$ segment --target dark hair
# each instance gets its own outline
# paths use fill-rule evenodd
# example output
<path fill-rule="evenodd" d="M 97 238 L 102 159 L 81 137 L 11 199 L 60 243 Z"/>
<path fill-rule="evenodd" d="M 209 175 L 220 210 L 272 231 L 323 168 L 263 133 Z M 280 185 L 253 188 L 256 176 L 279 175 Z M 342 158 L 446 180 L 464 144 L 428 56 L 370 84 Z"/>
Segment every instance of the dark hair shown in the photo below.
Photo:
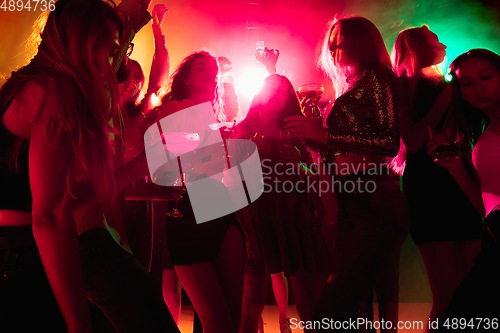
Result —
<path fill-rule="evenodd" d="M 456 71 L 464 61 L 475 58 L 484 60 L 495 66 L 500 72 L 500 56 L 494 52 L 486 49 L 471 49 L 471 50 L 458 56 L 451 64 L 449 68 L 449 72 L 452 77 L 451 83 L 453 90 L 452 101 L 450 107 L 457 119 L 458 124 L 456 125 L 462 130 L 465 135 L 464 141 L 468 142 L 472 148 L 475 144 L 480 136 L 491 122 L 490 120 L 483 111 L 474 107 L 463 98 L 458 78 L 455 73 Z"/>
<path fill-rule="evenodd" d="M 45 135 L 50 144 L 56 142 L 61 135 L 68 137 L 68 142 L 72 152 L 72 161 L 70 169 L 65 176 L 69 193 L 73 195 L 72 189 L 78 179 L 91 179 L 100 199 L 115 194 L 112 159 L 112 149 L 109 142 L 109 133 L 116 130 L 109 126 L 110 119 L 117 115 L 120 98 L 115 73 L 109 62 L 110 41 L 112 37 L 108 22 L 115 24 L 121 36 L 124 32 L 120 18 L 109 4 L 99 0 L 61 0 L 56 3 L 56 8 L 48 15 L 45 25 L 39 28 L 40 33 L 31 35 L 39 37 L 41 41 L 36 54 L 29 64 L 12 73 L 0 91 L 0 109 L 3 115 L 8 105 L 30 80 L 47 89 L 48 93 L 57 93 L 58 107 L 53 109 L 52 122 L 45 130 Z M 55 127 L 59 131 L 51 132 Z"/>
<path fill-rule="evenodd" d="M 207 57 L 213 59 L 218 65 L 218 61 L 214 54 L 204 50 L 195 52 L 186 57 L 172 74 L 170 80 L 170 86 L 168 91 L 162 99 L 162 105 L 164 105 L 170 101 L 180 101 L 190 98 L 189 86 L 185 84 L 185 80 L 189 77 L 192 69 L 194 60 L 200 57 Z M 213 104 L 215 110 L 222 110 L 222 83 L 219 81 L 214 92 Z M 223 115 L 223 112 L 218 113 Z"/>

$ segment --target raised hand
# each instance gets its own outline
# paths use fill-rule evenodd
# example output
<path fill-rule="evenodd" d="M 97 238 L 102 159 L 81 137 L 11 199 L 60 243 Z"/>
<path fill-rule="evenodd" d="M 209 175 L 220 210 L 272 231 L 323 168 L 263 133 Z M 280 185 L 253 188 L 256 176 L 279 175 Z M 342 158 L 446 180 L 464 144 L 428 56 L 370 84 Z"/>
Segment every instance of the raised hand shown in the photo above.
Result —
<path fill-rule="evenodd" d="M 264 65 L 270 74 L 275 74 L 277 73 L 276 69 L 276 65 L 280 54 L 279 50 L 275 49 L 269 49 L 266 47 L 263 51 L 257 50 L 256 53 L 256 59 Z"/>
<path fill-rule="evenodd" d="M 165 4 L 156 4 L 153 9 L 152 12 L 153 24 L 160 26 L 162 24 L 165 14 L 169 11 Z"/>

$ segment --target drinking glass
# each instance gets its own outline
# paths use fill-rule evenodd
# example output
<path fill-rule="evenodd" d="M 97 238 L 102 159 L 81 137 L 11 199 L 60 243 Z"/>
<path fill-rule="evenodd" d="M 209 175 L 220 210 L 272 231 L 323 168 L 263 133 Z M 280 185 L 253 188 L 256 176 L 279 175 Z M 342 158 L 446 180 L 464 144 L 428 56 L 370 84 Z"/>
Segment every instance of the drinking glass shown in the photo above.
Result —
<path fill-rule="evenodd" d="M 460 134 L 458 130 L 449 128 L 445 128 L 443 129 L 436 129 L 431 132 L 431 139 L 438 145 L 433 153 L 433 157 L 436 159 L 447 157 L 460 157 Z"/>
<path fill-rule="evenodd" d="M 317 83 L 311 83 L 300 86 L 298 90 L 298 96 L 300 100 L 302 111 L 305 117 L 313 119 L 321 119 L 321 112 L 320 108 L 318 104 L 320 97 L 324 91 L 324 85 Z"/>
<path fill-rule="evenodd" d="M 264 56 L 265 47 L 264 45 L 264 41 L 257 41 L 256 44 L 256 57 L 257 59 L 265 57 Z"/>

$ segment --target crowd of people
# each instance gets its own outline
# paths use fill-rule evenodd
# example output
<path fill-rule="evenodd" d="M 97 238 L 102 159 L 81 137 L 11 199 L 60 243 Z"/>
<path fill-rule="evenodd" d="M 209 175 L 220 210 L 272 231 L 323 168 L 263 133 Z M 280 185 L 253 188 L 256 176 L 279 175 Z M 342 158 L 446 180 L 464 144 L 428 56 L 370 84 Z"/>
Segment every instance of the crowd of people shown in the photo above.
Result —
<path fill-rule="evenodd" d="M 444 60 L 447 48 L 426 25 L 403 30 L 397 35 L 390 56 L 378 28 L 368 19 L 354 15 L 331 20 L 323 40 L 319 66 L 330 77 L 337 96 L 324 120 L 306 116 L 290 79 L 276 73 L 279 51 L 266 49 L 255 56 L 270 73 L 242 121 L 235 123 L 239 107 L 234 83 L 222 75 L 232 63 L 205 50 L 193 52 L 170 74 L 170 60 L 161 26 L 168 9 L 162 3 L 149 10 L 151 0 L 123 0 L 119 5 L 101 0 L 58 0 L 53 11 L 43 14 L 37 53 L 27 65 L 11 73 L 0 88 L 0 192 L 0 331 L 5 332 L 179 332 L 182 285 L 195 309 L 194 331 L 209 333 L 261 333 L 269 278 L 278 306 L 280 332 L 292 333 L 287 311 L 289 280 L 304 332 L 371 331 L 369 326 L 342 325 L 366 316 L 373 321 L 372 294 L 378 295 L 380 317 L 393 322 L 398 319 L 399 250 L 410 233 L 425 264 L 434 302 L 428 321 L 440 320 L 440 327 L 426 325 L 426 332 L 464 329 L 459 324 L 442 326 L 446 319 L 500 318 L 499 296 L 500 220 L 500 55 L 487 49 L 473 49 L 457 57 L 450 66 L 451 82 L 447 83 L 435 66 Z M 151 20 L 155 48 L 147 92 L 142 93 L 146 75 L 140 63 L 133 59 L 133 36 Z M 263 172 L 261 195 L 255 198 L 241 165 L 249 160 L 251 146 L 257 150 Z M 222 215 L 211 211 L 235 203 L 235 193 L 246 193 L 248 203 Z M 331 179 L 334 196 L 322 196 L 322 186 L 305 186 L 317 182 L 319 173 Z M 324 228 L 324 206 L 337 206 L 333 230 Z M 150 169 L 152 152 L 169 160 L 156 170 Z M 243 182 L 231 172 L 237 163 Z M 314 163 L 312 155 L 321 156 L 323 163 Z M 397 327 L 386 327 L 383 332 L 397 332 Z M 156 106 L 152 96 L 162 97 Z"/>

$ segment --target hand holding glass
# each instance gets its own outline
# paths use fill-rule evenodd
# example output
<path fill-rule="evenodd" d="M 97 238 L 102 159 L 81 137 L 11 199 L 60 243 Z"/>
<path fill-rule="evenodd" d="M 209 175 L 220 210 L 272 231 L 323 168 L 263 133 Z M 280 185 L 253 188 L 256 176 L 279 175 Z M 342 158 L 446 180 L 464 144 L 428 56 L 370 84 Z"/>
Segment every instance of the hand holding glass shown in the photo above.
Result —
<path fill-rule="evenodd" d="M 298 97 L 299 97 L 303 115 L 307 118 L 318 119 L 322 117 L 320 109 L 318 103 L 321 96 L 324 91 L 324 85 L 316 83 L 301 85 L 298 90 Z"/>
<path fill-rule="evenodd" d="M 431 132 L 431 139 L 437 146 L 432 155 L 436 159 L 448 157 L 460 157 L 460 134 L 458 130 L 446 128 L 447 129 L 436 129 Z"/>

